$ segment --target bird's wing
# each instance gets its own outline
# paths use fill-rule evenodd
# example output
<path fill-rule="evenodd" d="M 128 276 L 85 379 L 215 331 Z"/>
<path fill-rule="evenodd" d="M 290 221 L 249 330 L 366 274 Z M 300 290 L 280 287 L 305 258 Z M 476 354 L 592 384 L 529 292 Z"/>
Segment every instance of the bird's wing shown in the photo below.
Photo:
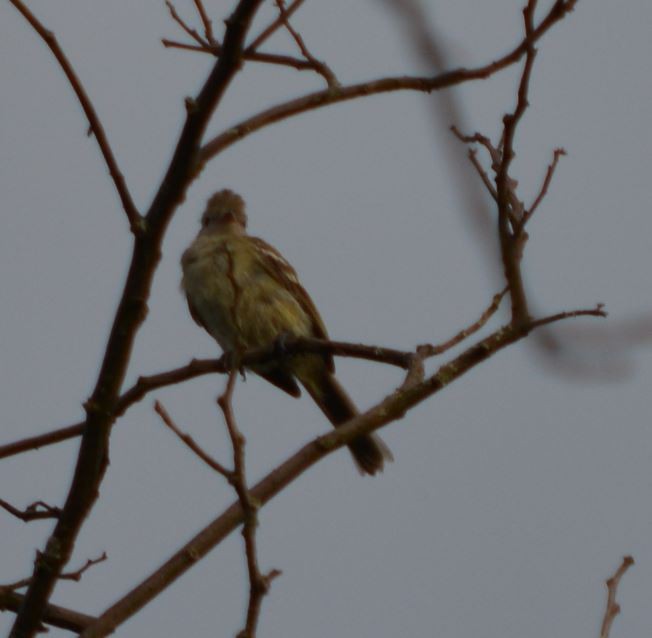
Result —
<path fill-rule="evenodd" d="M 205 323 L 202 319 L 199 313 L 193 304 L 188 294 L 185 294 L 186 299 L 190 314 L 196 323 L 210 333 L 209 329 Z"/>
<path fill-rule="evenodd" d="M 278 367 L 273 369 L 262 371 L 257 369 L 256 372 L 266 380 L 295 398 L 301 396 L 301 391 L 292 374 L 284 369 Z M 187 304 L 191 315 L 195 322 L 210 333 L 206 325 L 188 295 L 186 295 Z"/>
<path fill-rule="evenodd" d="M 276 249 L 260 238 L 250 237 L 251 242 L 255 247 L 260 263 L 269 274 L 284 288 L 290 291 L 295 299 L 310 318 L 313 328 L 313 336 L 317 338 L 327 340 L 328 336 L 325 325 L 314 303 L 299 281 L 296 271 Z M 328 354 L 325 358 L 329 370 L 334 372 L 333 356 Z"/>

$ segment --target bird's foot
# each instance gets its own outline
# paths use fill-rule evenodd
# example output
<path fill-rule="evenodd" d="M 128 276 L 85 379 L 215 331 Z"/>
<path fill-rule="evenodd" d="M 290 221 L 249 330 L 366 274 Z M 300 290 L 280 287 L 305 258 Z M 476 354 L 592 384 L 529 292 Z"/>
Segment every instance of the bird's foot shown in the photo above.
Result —
<path fill-rule="evenodd" d="M 241 357 L 239 353 L 235 351 L 231 351 L 229 352 L 224 352 L 224 361 L 226 369 L 229 371 L 237 370 L 240 374 L 244 382 L 246 379 L 245 367 L 240 363 Z"/>

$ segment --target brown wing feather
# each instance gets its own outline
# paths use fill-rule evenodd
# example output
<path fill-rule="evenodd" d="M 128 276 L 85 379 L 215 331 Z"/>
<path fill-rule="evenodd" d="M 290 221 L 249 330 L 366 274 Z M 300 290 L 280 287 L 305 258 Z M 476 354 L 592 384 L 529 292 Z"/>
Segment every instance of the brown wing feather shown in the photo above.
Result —
<path fill-rule="evenodd" d="M 261 263 L 267 272 L 281 284 L 285 289 L 289 290 L 310 318 L 312 323 L 314 337 L 327 340 L 329 338 L 323 321 L 314 303 L 305 289 L 300 283 L 295 270 L 276 249 L 260 238 L 250 237 L 251 241 L 257 247 Z M 333 355 L 325 355 L 325 360 L 329 371 L 334 372 Z"/>
<path fill-rule="evenodd" d="M 291 373 L 280 367 L 277 367 L 271 370 L 262 371 L 258 369 L 255 370 L 256 373 L 267 381 L 284 391 L 291 396 L 297 398 L 301 396 L 301 390 Z"/>

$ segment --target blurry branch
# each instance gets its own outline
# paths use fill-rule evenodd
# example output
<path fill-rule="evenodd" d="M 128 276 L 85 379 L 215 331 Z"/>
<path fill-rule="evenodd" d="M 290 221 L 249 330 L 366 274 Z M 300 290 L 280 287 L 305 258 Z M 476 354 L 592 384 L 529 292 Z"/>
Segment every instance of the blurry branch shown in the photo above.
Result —
<path fill-rule="evenodd" d="M 36 633 L 59 575 L 71 556 L 78 533 L 96 501 L 108 463 L 110 429 L 115 419 L 116 405 L 130 359 L 135 337 L 147 314 L 147 304 L 155 271 L 160 260 L 162 243 L 166 229 L 177 207 L 184 199 L 187 187 L 199 175 L 197 157 L 200 144 L 211 117 L 232 79 L 241 67 L 244 42 L 251 22 L 263 0 L 239 0 L 232 14 L 227 20 L 222 54 L 213 67 L 196 98 L 186 100 L 186 119 L 168 167 L 144 219 L 138 219 L 140 232 L 136 233 L 129 271 L 111 329 L 98 376 L 91 396 L 84 404 L 86 412 L 80 449 L 71 486 L 57 523 L 35 565 L 32 579 L 11 632 L 12 638 L 31 638 Z M 19 0 L 10 0 L 49 43 L 57 59 L 62 60 L 59 48 L 53 47 L 50 35 L 33 17 Z"/>
<path fill-rule="evenodd" d="M 290 25 L 289 17 L 284 0 L 274 0 L 279 10 L 279 15 L 284 26 L 297 45 L 303 56 L 313 69 L 325 79 L 329 88 L 334 88 L 339 86 L 340 84 L 333 72 L 326 63 L 315 58 L 308 49 L 301 35 Z"/>
<path fill-rule="evenodd" d="M 238 371 L 234 370 L 229 373 L 224 393 L 218 399 L 218 404 L 223 413 L 233 450 L 233 470 L 231 474 L 230 481 L 236 492 L 243 514 L 242 534 L 244 542 L 249 584 L 249 599 L 246 616 L 245 626 L 242 631 L 238 633 L 237 638 L 255 638 L 263 598 L 268 592 L 271 581 L 282 573 L 278 570 L 273 570 L 266 574 L 261 573 L 258 562 L 256 531 L 258 524 L 258 513 L 259 503 L 254 497 L 247 486 L 245 465 L 245 439 L 237 426 L 231 402 Z"/>
<path fill-rule="evenodd" d="M 243 353 L 240 359 L 240 364 L 245 367 L 277 360 L 282 357 L 306 353 L 329 354 L 388 364 L 410 371 L 414 368 L 416 358 L 421 359 L 441 354 L 483 327 L 494 312 L 505 293 L 505 291 L 495 296 L 491 304 L 484 312 L 478 321 L 461 331 L 451 339 L 439 345 L 429 344 L 418 346 L 415 352 L 397 350 L 383 347 L 308 338 L 285 339 L 282 345 L 274 344 L 268 348 L 258 349 Z M 117 418 L 121 416 L 134 404 L 138 402 L 151 391 L 212 373 L 229 373 L 229 357 L 224 355 L 218 359 L 198 360 L 194 359 L 187 365 L 168 371 L 148 376 L 141 376 L 134 385 L 118 398 L 113 416 Z M 19 440 L 0 447 L 0 459 L 8 457 L 80 436 L 84 429 L 84 421 L 43 434 Z M 183 439 L 186 435 L 180 432 L 175 432 Z"/>
<path fill-rule="evenodd" d="M 421 382 L 401 386 L 375 406 L 334 430 L 309 442 L 270 473 L 249 490 L 251 498 L 261 507 L 321 459 L 345 445 L 355 438 L 372 432 L 387 424 L 402 418 L 412 409 L 506 347 L 524 338 L 534 329 L 565 319 L 582 316 L 605 317 L 602 307 L 564 312 L 536 320 L 524 325 L 509 324 L 499 329 L 470 347 Z M 82 638 L 94 638 L 107 635 L 139 611 L 243 523 L 245 514 L 241 501 L 237 500 L 172 556 L 157 570 L 108 609 L 82 634 Z"/>
<path fill-rule="evenodd" d="M 0 499 L 0 506 L 15 517 L 25 522 L 44 519 L 58 518 L 61 509 L 49 505 L 41 501 L 37 501 L 31 504 L 21 511 L 2 499 Z"/>
<path fill-rule="evenodd" d="M 405 76 L 384 78 L 358 84 L 339 87 L 330 87 L 326 90 L 315 92 L 293 100 L 276 105 L 240 122 L 213 138 L 202 147 L 199 158 L 200 164 L 204 163 L 239 140 L 266 126 L 299 114 L 344 101 L 378 94 L 403 90 L 411 90 L 429 93 L 474 80 L 485 79 L 520 60 L 551 27 L 566 16 L 576 4 L 576 0 L 557 0 L 541 22 L 509 53 L 490 64 L 470 69 L 460 68 L 431 77 L 415 77 Z"/>
<path fill-rule="evenodd" d="M 600 638 L 609 638 L 611 627 L 615 618 L 621 611 L 620 606 L 616 601 L 617 590 L 621 579 L 627 570 L 634 564 L 634 560 L 632 556 L 625 556 L 620 566 L 616 571 L 613 576 L 606 580 L 606 584 L 608 593 L 605 611 L 600 633 Z"/>
<path fill-rule="evenodd" d="M 585 380 L 589 379 L 611 383 L 621 381 L 631 375 L 635 366 L 635 359 L 639 349 L 652 343 L 652 314 L 643 314 L 609 322 L 609 325 L 598 328 L 593 326 L 584 326 L 579 329 L 566 327 L 553 331 L 543 331 L 537 334 L 536 341 L 544 358 L 544 363 L 551 366 L 556 374 L 563 374 L 572 380 Z"/>
<path fill-rule="evenodd" d="M 122 174 L 118 166 L 101 122 L 81 82 L 63 51 L 59 45 L 53 32 L 47 29 L 43 25 L 31 12 L 21 0 L 9 0 L 23 16 L 44 41 L 51 51 L 65 74 L 89 122 L 89 129 L 96 139 L 120 199 L 131 228 L 132 233 L 137 234 L 142 231 L 142 219 L 132 199 Z"/>

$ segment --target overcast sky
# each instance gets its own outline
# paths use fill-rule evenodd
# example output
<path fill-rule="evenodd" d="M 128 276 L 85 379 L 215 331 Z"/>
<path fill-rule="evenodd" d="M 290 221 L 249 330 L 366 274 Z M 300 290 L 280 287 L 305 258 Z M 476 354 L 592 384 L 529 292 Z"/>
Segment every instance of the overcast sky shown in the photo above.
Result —
<path fill-rule="evenodd" d="M 260 512 L 260 565 L 283 570 L 264 602 L 259 634 L 267 638 L 423 637 L 548 638 L 552 636 L 597 636 L 605 599 L 604 582 L 628 552 L 637 560 L 618 592 L 622 610 L 611 636 L 647 636 L 652 620 L 652 434 L 650 430 L 652 195 L 650 136 L 652 3 L 579 0 L 576 10 L 540 41 L 527 112 L 517 136 L 514 173 L 526 202 L 536 194 L 555 146 L 567 148 L 547 197 L 531 224 L 523 271 L 535 310 L 541 314 L 605 303 L 609 320 L 582 319 L 568 326 L 564 366 L 542 355 L 535 339 L 512 346 L 382 432 L 396 459 L 380 478 L 360 478 L 345 450 L 322 461 Z M 170 225 L 144 328 L 139 332 L 127 381 L 220 353 L 214 341 L 192 322 L 179 289 L 181 253 L 196 233 L 206 197 L 224 186 L 241 192 L 248 204 L 251 231 L 279 248 L 297 269 L 334 338 L 410 349 L 423 342 L 440 342 L 475 320 L 502 285 L 493 235 L 470 225 L 468 190 L 476 179 L 466 166 L 461 146 L 452 156 L 441 94 L 394 93 L 327 108 L 267 128 L 226 151 L 207 166 Z M 0 444 L 76 422 L 94 385 L 133 243 L 119 201 L 75 97 L 49 52 L 8 1 L 0 4 L 0 191 L 2 198 L 0 245 Z M 110 559 L 87 573 L 81 583 L 61 583 L 52 601 L 96 615 L 145 577 L 234 499 L 230 489 L 165 429 L 151 409 L 154 397 L 208 450 L 227 462 L 229 445 L 214 400 L 225 380 L 211 375 L 149 396 L 116 424 L 101 496 L 79 537 L 71 568 L 106 551 Z M 184 38 L 161 2 L 32 0 L 29 5 L 57 36 L 95 103 L 138 207 L 146 210 L 171 155 L 184 117 L 183 99 L 199 89 L 213 61 L 204 56 L 162 48 L 160 37 Z M 327 61 L 343 83 L 425 71 L 395 14 L 377 0 L 311 0 L 292 20 L 316 56 Z M 239 533 L 232 536 L 115 634 L 121 636 L 232 637 L 242 625 L 246 600 L 246 577 Z M 259 478 L 329 425 L 307 397 L 296 401 L 251 375 L 236 387 L 235 412 L 247 439 L 249 477 Z M 423 2 L 454 66 L 481 65 L 509 51 L 522 36 L 521 0 Z M 37 499 L 61 506 L 68 489 L 79 442 L 72 441 L 0 461 L 0 497 L 22 507 Z M 272 104 L 323 87 L 321 77 L 250 63 L 233 83 L 211 125 L 213 134 Z M 462 126 L 497 137 L 503 112 L 513 107 L 518 68 L 456 90 Z M 51 529 L 51 522 L 21 523 L 0 510 L 0 584 L 27 576 Z M 371 363 L 338 360 L 338 375 L 362 410 L 371 406 L 402 381 L 400 373 Z M 623 325 L 647 318 L 634 347 L 588 331 L 600 327 L 622 336 Z M 217 33 L 234 2 L 205 0 Z M 280 32 L 265 50 L 294 53 L 293 43 Z M 270 1 L 257 19 L 254 34 L 275 15 Z M 178 0 L 179 12 L 197 24 L 190 0 Z M 14 614 L 0 615 L 0 632 L 7 633 Z"/>

